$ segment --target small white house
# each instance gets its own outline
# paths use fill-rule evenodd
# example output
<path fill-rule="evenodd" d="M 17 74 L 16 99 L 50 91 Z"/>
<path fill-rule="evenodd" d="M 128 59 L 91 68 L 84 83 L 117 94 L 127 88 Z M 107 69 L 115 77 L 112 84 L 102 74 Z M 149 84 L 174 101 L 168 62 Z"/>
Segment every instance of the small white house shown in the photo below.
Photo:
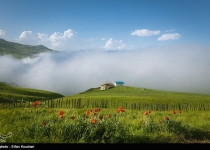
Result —
<path fill-rule="evenodd" d="M 123 86 L 124 84 L 124 82 L 120 81 L 115 81 L 115 86 Z"/>
<path fill-rule="evenodd" d="M 114 86 L 112 83 L 108 83 L 101 85 L 101 89 L 100 87 L 101 90 L 105 90 L 110 88 Z"/>

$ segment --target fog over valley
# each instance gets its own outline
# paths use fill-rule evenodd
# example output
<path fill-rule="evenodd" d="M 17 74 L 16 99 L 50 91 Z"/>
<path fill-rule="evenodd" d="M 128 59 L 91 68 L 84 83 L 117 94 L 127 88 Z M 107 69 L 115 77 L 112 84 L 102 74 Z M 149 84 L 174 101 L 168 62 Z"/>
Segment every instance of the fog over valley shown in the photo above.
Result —
<path fill-rule="evenodd" d="M 35 58 L 27 58 L 20 60 L 15 59 L 8 55 L 0 56 L 0 81 L 11 83 L 11 81 L 23 87 L 39 89 L 57 92 L 66 96 L 82 92 L 90 88 L 100 87 L 100 85 L 108 82 L 123 81 L 126 86 L 132 86 L 171 91 L 189 92 L 196 93 L 210 94 L 210 68 L 209 70 L 210 61 L 209 57 L 210 53 L 208 46 L 175 44 L 170 46 L 160 46 L 150 47 L 132 50 L 110 50 L 96 49 L 80 51 L 67 51 L 56 53 L 44 53 L 39 55 Z"/>

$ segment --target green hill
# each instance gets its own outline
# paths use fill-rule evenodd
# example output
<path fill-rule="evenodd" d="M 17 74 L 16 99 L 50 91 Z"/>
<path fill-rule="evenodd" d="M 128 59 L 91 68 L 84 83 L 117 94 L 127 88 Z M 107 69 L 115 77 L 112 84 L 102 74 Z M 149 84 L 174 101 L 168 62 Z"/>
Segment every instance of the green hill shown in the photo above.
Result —
<path fill-rule="evenodd" d="M 100 103 L 103 101 L 108 101 L 108 103 L 115 102 L 119 104 L 120 103 L 125 103 L 125 102 L 129 104 L 134 103 L 148 104 L 161 103 L 194 103 L 192 104 L 201 103 L 209 103 L 210 105 L 210 95 L 202 94 L 189 93 L 179 92 L 168 91 L 152 89 L 146 89 L 138 87 L 125 86 L 121 86 L 113 87 L 104 91 L 100 91 L 100 87 L 95 88 L 91 88 L 83 92 L 77 94 L 66 96 L 62 95 L 58 93 L 47 91 L 42 90 L 25 88 L 19 87 L 13 83 L 9 84 L 8 83 L 0 82 L 0 101 L 5 100 L 9 100 L 13 98 L 20 99 L 24 98 L 25 100 L 42 99 L 58 99 L 62 98 L 65 103 L 67 99 L 72 104 L 73 100 L 76 100 L 81 99 L 81 103 L 85 105 L 93 104 L 95 102 Z"/>
<path fill-rule="evenodd" d="M 34 89 L 24 88 L 20 87 L 10 84 L 4 82 L 0 82 L 0 101 L 2 101 L 9 100 L 14 98 L 18 99 L 22 99 L 22 98 L 26 100 L 39 99 L 43 99 L 47 98 L 52 99 L 64 97 L 65 96 L 58 93 L 42 90 Z"/>
<path fill-rule="evenodd" d="M 27 57 L 34 57 L 36 54 L 48 52 L 57 52 L 55 51 L 50 49 L 42 45 L 40 45 L 34 46 L 21 44 L 13 42 L 10 42 L 3 39 L 0 39 L 0 55 L 12 55 L 14 57 L 18 59 L 21 59 Z"/>
<path fill-rule="evenodd" d="M 210 95 L 200 94 L 191 93 L 177 92 L 160 90 L 152 89 L 146 89 L 138 87 L 124 86 L 117 86 L 104 91 L 100 91 L 100 87 L 88 89 L 88 90 L 81 93 L 69 96 L 63 98 L 68 100 L 81 98 L 83 104 L 84 103 L 88 100 L 91 102 L 104 100 L 122 102 L 126 102 L 130 103 L 134 102 L 139 103 L 137 102 L 146 103 L 186 103 L 209 103 L 210 101 Z"/>

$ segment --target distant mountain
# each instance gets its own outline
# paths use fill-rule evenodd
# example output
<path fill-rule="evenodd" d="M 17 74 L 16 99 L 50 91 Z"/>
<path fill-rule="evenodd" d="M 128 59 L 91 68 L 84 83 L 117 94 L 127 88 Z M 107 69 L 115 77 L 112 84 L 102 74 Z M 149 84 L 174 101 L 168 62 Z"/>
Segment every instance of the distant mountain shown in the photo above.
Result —
<path fill-rule="evenodd" d="M 50 49 L 42 45 L 40 45 L 34 46 L 21 44 L 13 42 L 10 42 L 0 38 L 0 56 L 3 55 L 11 55 L 16 58 L 19 59 L 21 59 L 27 57 L 33 57 L 40 53 L 51 52 L 57 52 L 57 51 Z"/>

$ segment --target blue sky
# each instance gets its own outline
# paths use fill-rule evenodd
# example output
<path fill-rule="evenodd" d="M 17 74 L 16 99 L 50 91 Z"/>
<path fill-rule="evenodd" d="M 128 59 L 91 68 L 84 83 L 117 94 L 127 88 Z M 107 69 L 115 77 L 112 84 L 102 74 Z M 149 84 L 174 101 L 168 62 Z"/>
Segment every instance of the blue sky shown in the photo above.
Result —
<path fill-rule="evenodd" d="M 16 60 L 8 56 L 0 56 L 0 81 L 9 82 L 14 82 L 22 86 L 58 92 L 65 95 L 69 95 L 84 91 L 90 88 L 97 87 L 106 82 L 122 81 L 128 86 L 132 86 L 173 91 L 204 93 L 210 94 L 210 28 L 210 0 L 101 0 L 0 0 L 0 38 L 19 43 L 33 45 L 43 45 L 54 50 L 63 51 L 63 53 L 49 54 L 41 54 L 34 58 L 26 58 L 22 60 Z"/>
<path fill-rule="evenodd" d="M 97 48 L 103 48 L 107 50 L 116 49 L 120 50 L 125 49 L 134 49 L 159 45 L 167 45 L 179 43 L 194 43 L 207 44 L 210 40 L 209 31 L 210 21 L 209 16 L 210 0 L 130 0 L 132 1 L 124 0 L 0 0 L 0 37 L 6 39 L 26 44 L 30 44 L 34 45 L 41 44 L 56 50 L 75 50 Z"/>

